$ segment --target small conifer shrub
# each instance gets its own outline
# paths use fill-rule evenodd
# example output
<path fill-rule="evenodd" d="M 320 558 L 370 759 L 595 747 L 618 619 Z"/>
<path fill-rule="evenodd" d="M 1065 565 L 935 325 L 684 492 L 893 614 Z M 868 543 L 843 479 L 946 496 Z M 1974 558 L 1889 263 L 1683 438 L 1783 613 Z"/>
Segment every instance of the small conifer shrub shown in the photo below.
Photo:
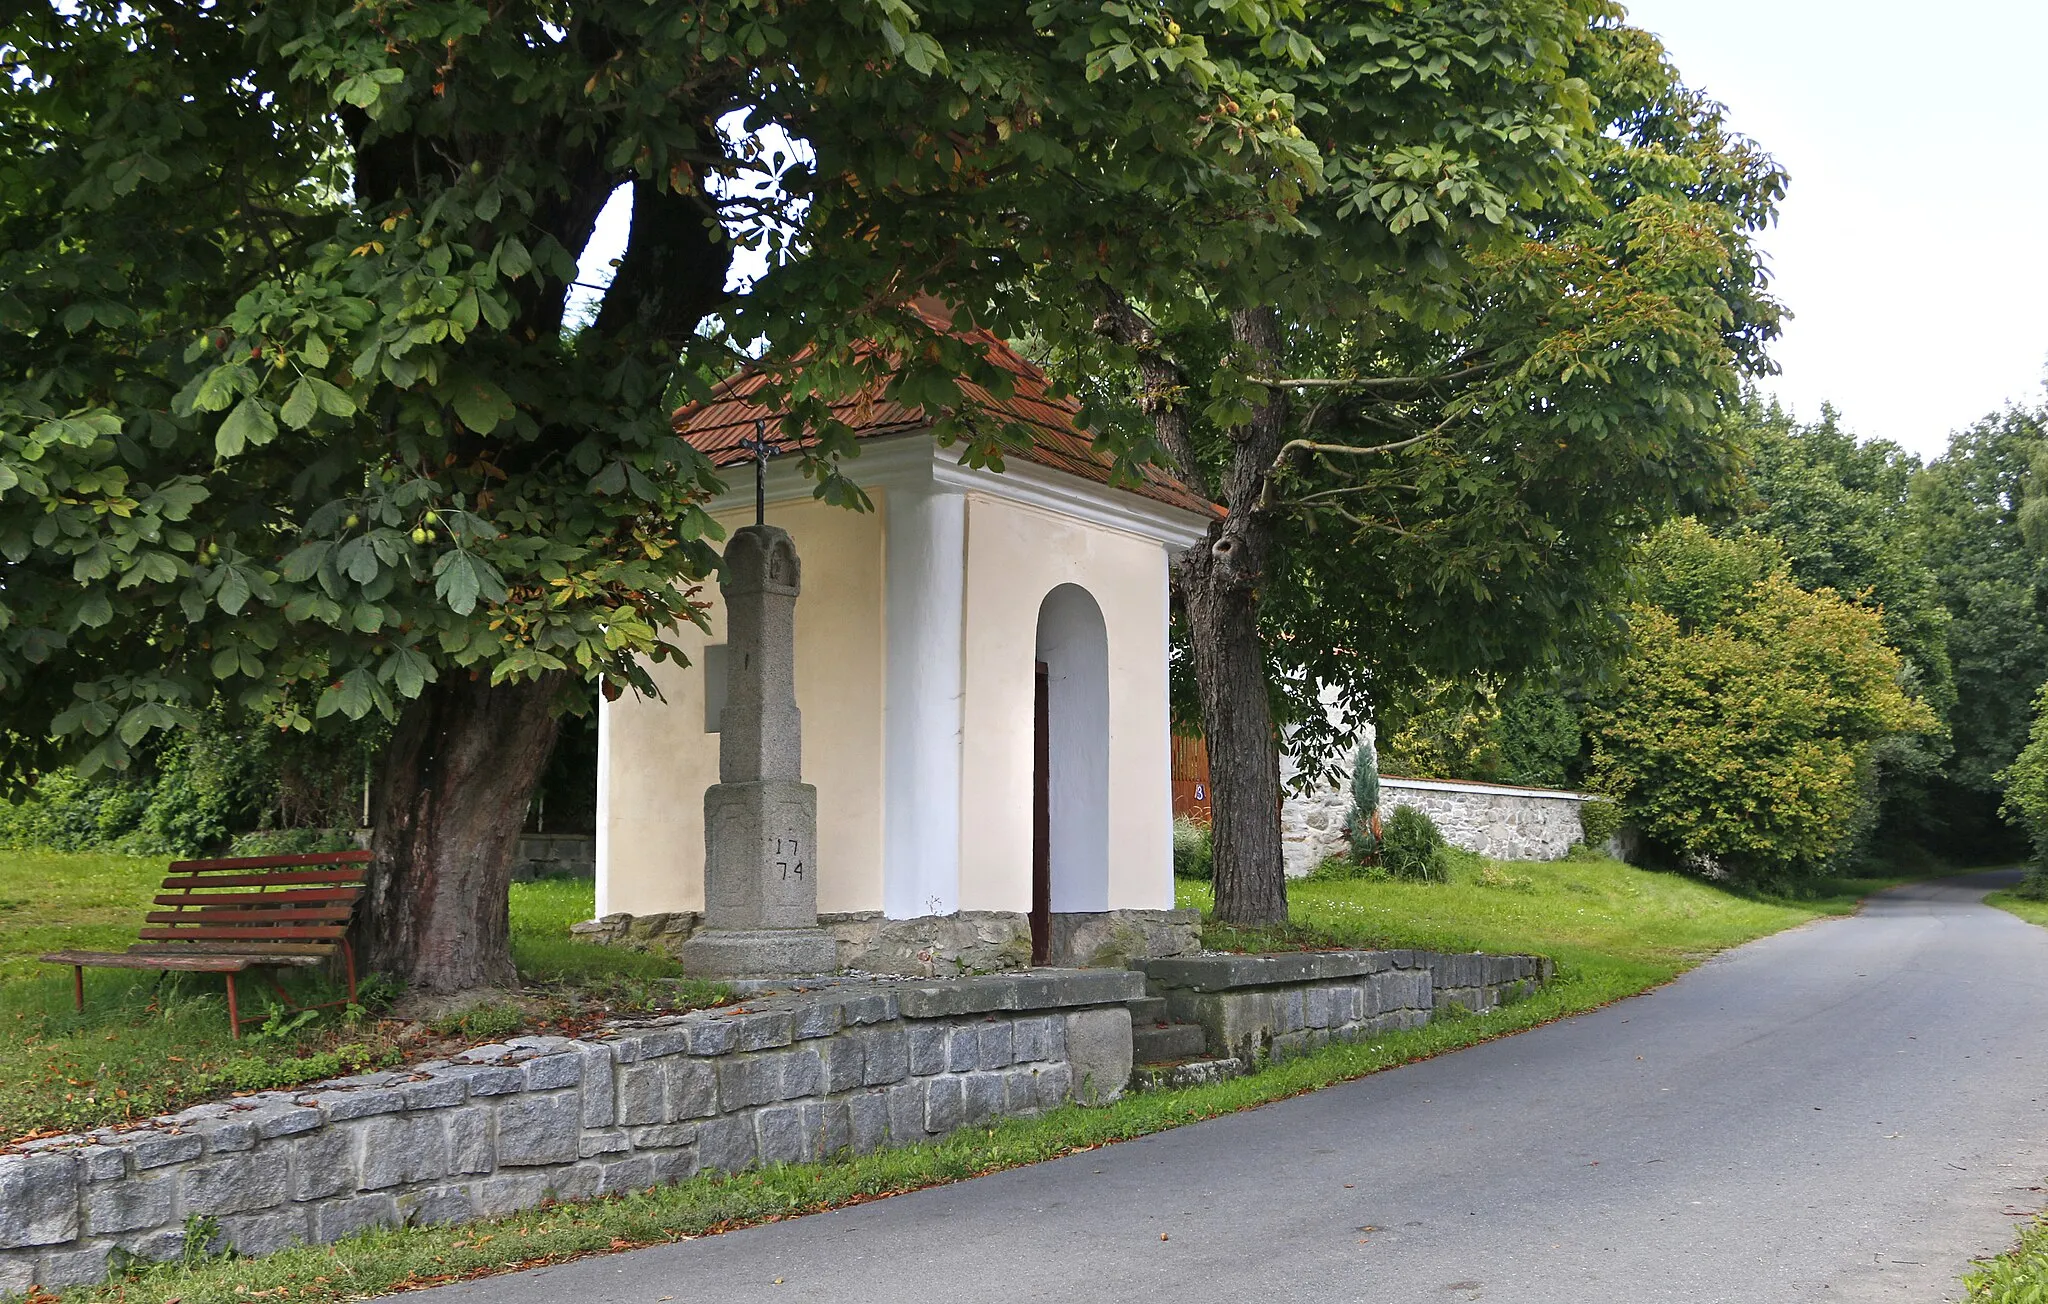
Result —
<path fill-rule="evenodd" d="M 1354 757 L 1351 780 L 1352 803 L 1347 819 L 1346 829 L 1352 862 L 1361 866 L 1369 864 L 1380 851 L 1382 826 L 1378 811 L 1380 785 L 1376 751 L 1370 739 L 1362 739 Z"/>

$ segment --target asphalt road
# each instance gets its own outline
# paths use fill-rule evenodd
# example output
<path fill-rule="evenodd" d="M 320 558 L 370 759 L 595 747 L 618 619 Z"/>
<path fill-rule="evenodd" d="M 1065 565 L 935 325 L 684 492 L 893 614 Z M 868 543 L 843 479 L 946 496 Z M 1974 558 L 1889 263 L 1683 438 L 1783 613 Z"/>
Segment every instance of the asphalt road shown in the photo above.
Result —
<path fill-rule="evenodd" d="M 1227 1118 L 990 1177 L 764 1227 L 425 1292 L 439 1304 L 611 1304 L 704 1301 L 1286 1301 L 1741 1302 L 1953 1299 L 1969 1259 L 2007 1247 L 2016 1221 L 2048 1199 L 2048 933 L 1979 903 L 1991 875 L 1884 893 L 1856 917 L 1808 926 L 1734 950 L 1653 994 L 1510 1038 Z"/>

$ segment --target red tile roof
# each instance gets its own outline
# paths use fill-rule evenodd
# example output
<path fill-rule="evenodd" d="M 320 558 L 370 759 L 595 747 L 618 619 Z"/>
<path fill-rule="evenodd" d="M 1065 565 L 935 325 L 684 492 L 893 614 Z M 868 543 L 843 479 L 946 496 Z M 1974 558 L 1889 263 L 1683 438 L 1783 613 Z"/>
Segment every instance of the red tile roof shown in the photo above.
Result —
<path fill-rule="evenodd" d="M 992 363 L 1014 376 L 1012 396 L 998 400 L 980 385 L 964 381 L 960 389 L 967 402 L 1001 421 L 1018 423 L 1032 432 L 1035 442 L 1017 454 L 1030 462 L 1109 486 L 1113 460 L 1095 448 L 1093 435 L 1079 421 L 1079 404 L 1074 399 L 1051 396 L 1047 376 L 994 333 L 978 327 L 961 335 L 983 347 Z M 720 383 L 711 399 L 679 409 L 672 418 L 676 432 L 720 467 L 740 464 L 753 456 L 741 443 L 755 435 L 757 421 L 777 422 L 785 410 L 752 400 L 769 379 L 765 373 L 750 369 Z M 861 439 L 921 430 L 933 424 L 922 412 L 883 397 L 881 381 L 860 393 L 832 404 L 832 412 Z M 1209 517 L 1221 511 L 1163 470 L 1149 466 L 1140 468 L 1141 483 L 1112 486 L 1175 507 Z"/>

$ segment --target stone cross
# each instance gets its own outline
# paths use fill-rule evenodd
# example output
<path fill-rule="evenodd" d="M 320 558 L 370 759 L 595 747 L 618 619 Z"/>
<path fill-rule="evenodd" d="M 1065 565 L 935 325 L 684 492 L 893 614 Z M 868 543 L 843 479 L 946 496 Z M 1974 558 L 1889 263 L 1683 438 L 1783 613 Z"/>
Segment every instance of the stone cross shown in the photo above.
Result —
<path fill-rule="evenodd" d="M 744 977 L 822 973 L 836 969 L 836 940 L 817 926 L 816 791 L 801 781 L 801 725 L 794 690 L 794 612 L 800 585 L 800 562 L 789 535 L 780 528 L 759 524 L 736 529 L 725 551 L 719 580 L 727 615 L 727 687 L 719 734 L 719 782 L 705 791 L 705 923 L 680 949 L 686 971 L 708 977 Z"/>

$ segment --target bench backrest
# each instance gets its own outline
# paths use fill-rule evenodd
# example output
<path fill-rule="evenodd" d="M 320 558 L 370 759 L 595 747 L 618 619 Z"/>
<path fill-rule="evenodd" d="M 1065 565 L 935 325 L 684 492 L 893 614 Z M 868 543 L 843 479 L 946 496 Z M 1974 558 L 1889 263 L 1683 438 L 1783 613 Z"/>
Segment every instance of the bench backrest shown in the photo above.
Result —
<path fill-rule="evenodd" d="M 131 950 L 143 952 L 191 951 L 260 953 L 265 951 L 332 952 L 342 941 L 355 906 L 365 890 L 372 852 L 352 852 L 242 857 L 173 862 L 140 932 L 142 942 Z"/>

